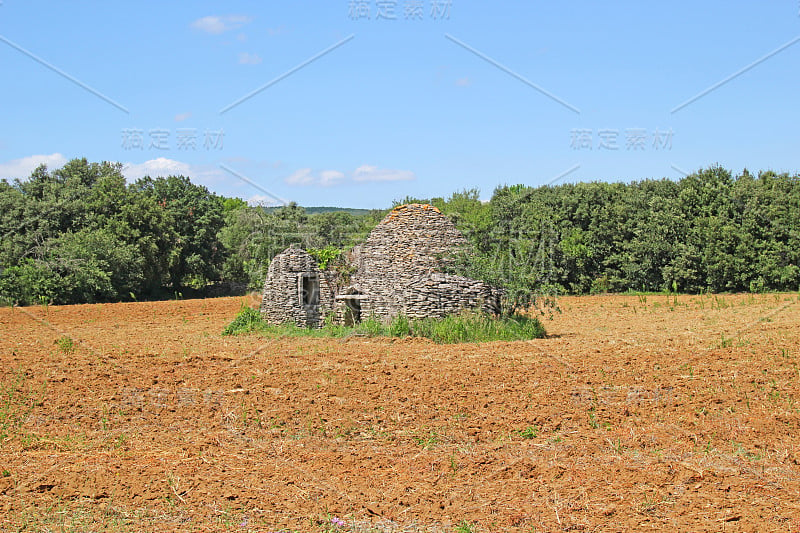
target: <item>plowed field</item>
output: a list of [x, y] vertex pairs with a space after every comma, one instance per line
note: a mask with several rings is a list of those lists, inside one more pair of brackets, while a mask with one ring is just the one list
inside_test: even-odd
[[255, 335], [222, 338], [221, 331], [237, 312], [244, 298], [0, 309], [0, 531], [61, 531], [800, 531], [800, 298], [797, 294], [706, 296], [605, 296], [561, 298], [562, 313], [544, 322], [549, 337], [538, 341], [440, 346], [423, 340], [349, 339], [265, 339]]

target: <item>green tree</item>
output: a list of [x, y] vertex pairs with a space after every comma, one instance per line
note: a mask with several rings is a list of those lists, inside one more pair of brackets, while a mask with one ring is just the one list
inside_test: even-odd
[[185, 286], [197, 289], [205, 287], [208, 283], [219, 279], [221, 268], [225, 259], [224, 250], [218, 238], [218, 234], [224, 224], [224, 205], [221, 197], [208, 191], [206, 187], [193, 184], [187, 176], [168, 176], [155, 178], [145, 177], [134, 183], [134, 191], [142, 193], [154, 200], [168, 215], [177, 237], [169, 254], [168, 269], [171, 289], [178, 290]]

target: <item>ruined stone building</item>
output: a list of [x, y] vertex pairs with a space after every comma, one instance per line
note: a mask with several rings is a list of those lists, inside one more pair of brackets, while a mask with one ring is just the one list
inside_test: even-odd
[[477, 280], [441, 272], [443, 258], [468, 242], [449, 219], [433, 206], [425, 204], [409, 204], [396, 207], [373, 229], [364, 242], [350, 252], [348, 260], [355, 269], [349, 280], [338, 279], [335, 273], [320, 270], [312, 256], [300, 249], [290, 248], [275, 257], [271, 262], [264, 288], [261, 312], [267, 321], [273, 323], [295, 322], [298, 326], [321, 327], [327, 316], [336, 323], [351, 325], [371, 316], [387, 320], [402, 314], [410, 318], [441, 317], [466, 309], [477, 309], [498, 314], [501, 294], [498, 289]]

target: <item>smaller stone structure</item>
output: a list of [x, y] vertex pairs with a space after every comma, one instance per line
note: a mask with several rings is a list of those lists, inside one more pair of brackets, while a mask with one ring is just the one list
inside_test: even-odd
[[293, 322], [302, 327], [321, 327], [324, 323], [325, 313], [333, 308], [334, 295], [329, 278], [319, 269], [314, 258], [302, 249], [290, 248], [274, 257], [269, 267], [260, 310], [266, 321], [276, 324]]

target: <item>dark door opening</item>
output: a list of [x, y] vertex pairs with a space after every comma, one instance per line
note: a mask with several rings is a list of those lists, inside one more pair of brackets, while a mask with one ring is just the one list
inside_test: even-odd
[[361, 322], [361, 304], [360, 299], [352, 298], [347, 298], [343, 301], [345, 302], [344, 325], [351, 327]]
[[318, 276], [313, 274], [304, 274], [302, 277], [301, 298], [301, 302], [304, 307], [318, 307], [320, 302], [320, 289]]

